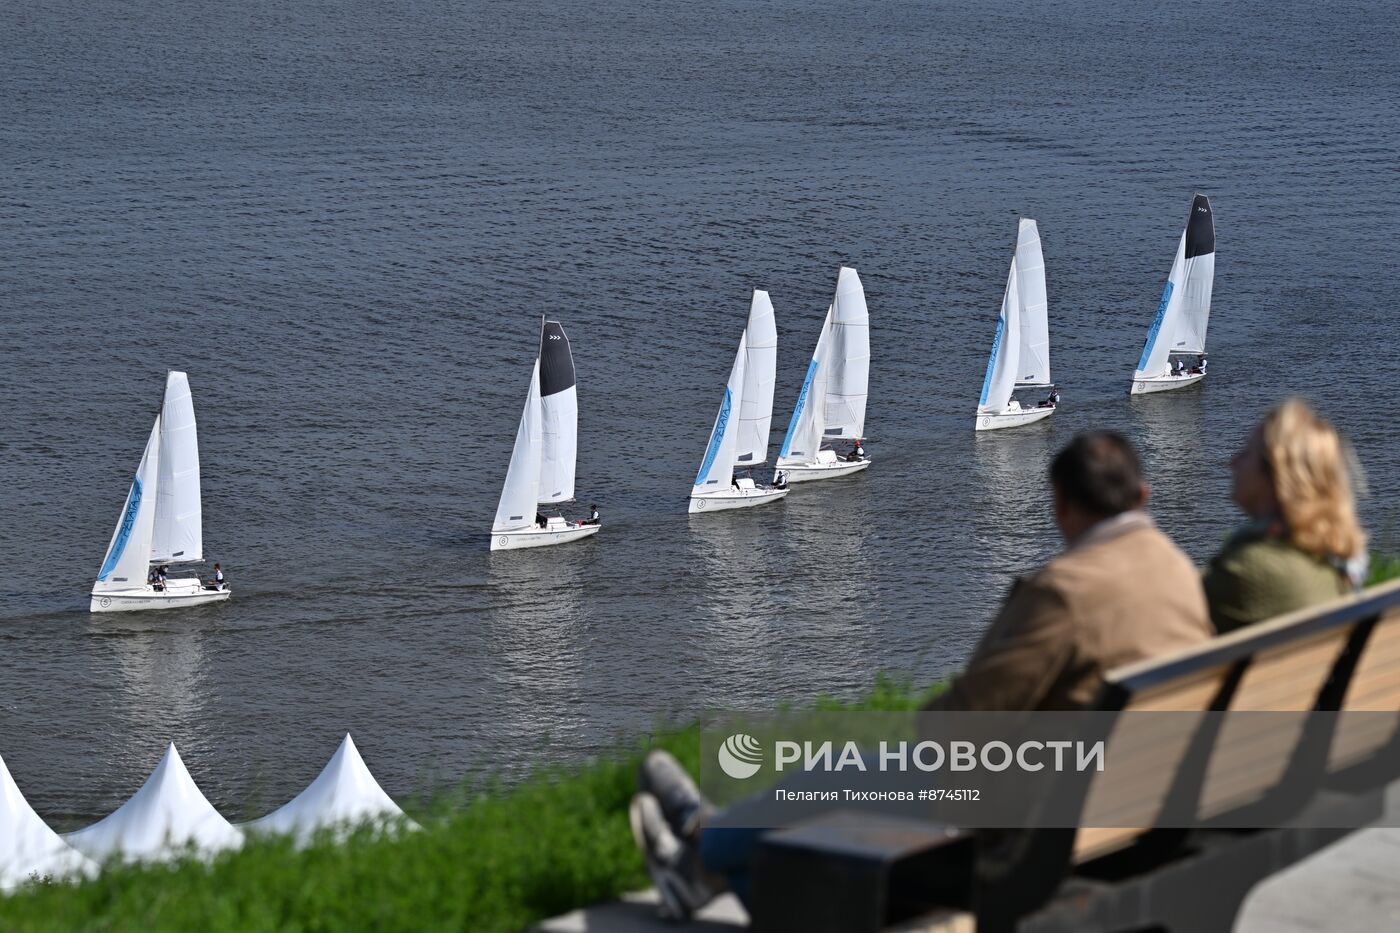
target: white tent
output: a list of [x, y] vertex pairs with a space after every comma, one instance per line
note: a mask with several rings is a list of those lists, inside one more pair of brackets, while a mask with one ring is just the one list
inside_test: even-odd
[[271, 814], [241, 826], [250, 833], [290, 834], [305, 843], [317, 830], [338, 827], [344, 829], [367, 823], [397, 823], [413, 829], [417, 827], [382, 789], [368, 770], [348, 732], [335, 754], [314, 781], [295, 798]]
[[191, 845], [199, 854], [210, 855], [224, 849], [238, 848], [243, 842], [242, 834], [222, 817], [201, 793], [186, 769], [175, 746], [171, 744], [160, 762], [140, 790], [112, 814], [94, 825], [66, 835], [67, 842], [84, 854], [99, 861], [118, 853], [128, 860], [158, 861], [179, 856]]
[[4, 761], [0, 757], [0, 892], [8, 892], [31, 880], [45, 878], [59, 879], [96, 873], [97, 865], [70, 846], [42, 820], [30, 806], [15, 783]]

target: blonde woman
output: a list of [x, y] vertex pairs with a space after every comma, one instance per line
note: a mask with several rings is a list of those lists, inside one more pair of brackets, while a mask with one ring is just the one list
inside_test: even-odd
[[1207, 568], [1203, 581], [1213, 624], [1221, 634], [1341, 595], [1360, 585], [1365, 571], [1365, 538], [1358, 523], [1345, 448], [1335, 428], [1299, 399], [1291, 399], [1271, 410], [1232, 459], [1233, 497], [1250, 521], [1231, 538]]

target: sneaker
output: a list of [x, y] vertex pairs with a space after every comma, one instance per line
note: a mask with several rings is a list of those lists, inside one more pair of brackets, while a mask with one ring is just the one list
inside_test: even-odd
[[656, 797], [645, 792], [635, 795], [629, 807], [629, 821], [634, 839], [644, 856], [647, 870], [661, 898], [660, 914], [664, 919], [685, 921], [713, 898], [714, 894], [700, 876], [698, 858], [694, 848], [681, 840], [672, 830]]
[[676, 759], [666, 751], [654, 750], [646, 755], [639, 769], [638, 784], [641, 792], [655, 797], [672, 831], [683, 839], [693, 839], [701, 822], [713, 812], [714, 808], [703, 796], [694, 781]]

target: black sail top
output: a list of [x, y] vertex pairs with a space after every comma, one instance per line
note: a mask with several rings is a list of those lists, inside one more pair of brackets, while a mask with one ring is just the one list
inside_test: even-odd
[[569, 342], [560, 323], [553, 321], [546, 321], [542, 332], [540, 352], [540, 389], [542, 398], [564, 391], [575, 385], [575, 371]]
[[1197, 194], [1194, 198], [1186, 230], [1186, 247], [1185, 254], [1188, 259], [1201, 255], [1207, 255], [1215, 252], [1215, 237], [1213, 221], [1209, 200], [1205, 195]]

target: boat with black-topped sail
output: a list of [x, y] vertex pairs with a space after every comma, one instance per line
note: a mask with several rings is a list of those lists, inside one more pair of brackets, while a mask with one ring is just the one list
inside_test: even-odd
[[749, 469], [766, 461], [771, 420], [773, 387], [776, 371], [777, 336], [772, 305], [767, 292], [755, 289], [747, 325], [741, 339], [705, 454], [689, 497], [688, 511], [692, 514], [756, 506], [779, 500], [788, 494], [786, 487], [758, 484]]
[[[203, 562], [200, 475], [196, 420], [186, 373], [171, 370], [167, 376], [162, 402], [91, 594], [90, 612], [109, 612], [186, 607], [230, 599], [232, 590], [226, 585], [205, 583], [191, 567]], [[155, 577], [154, 570], [174, 567], [174, 572]]]
[[1206, 195], [1196, 194], [1193, 200], [1190, 217], [1181, 237], [1170, 274], [1133, 377], [1130, 394], [1135, 395], [1175, 390], [1200, 382], [1206, 375], [1206, 333], [1209, 320], [1215, 264], [1215, 233], [1211, 206]]
[[[776, 465], [775, 478], [794, 483], [844, 476], [868, 468], [871, 462], [862, 447], [868, 388], [870, 354], [868, 309], [862, 285], [855, 268], [841, 267], [835, 296], [828, 310], [817, 345], [802, 384]], [[851, 444], [846, 451], [843, 442]]]
[[[1019, 223], [1018, 237], [977, 410], [975, 431], [985, 431], [1022, 426], [1050, 417], [1056, 410], [1056, 392], [1050, 377], [1047, 299], [1043, 259], [1036, 221], [1024, 217]], [[1014, 397], [1015, 392], [1026, 389], [1048, 392], [1040, 401], [1024, 403]]]
[[534, 366], [525, 405], [493, 526], [490, 548], [494, 551], [562, 544], [596, 534], [601, 526], [595, 522], [569, 520], [561, 512], [563, 506], [574, 501], [577, 451], [577, 406], [576, 376], [570, 344], [560, 322], [543, 321], [539, 352]]

